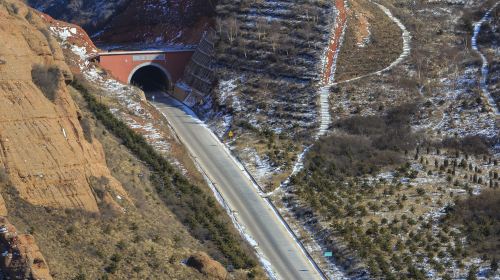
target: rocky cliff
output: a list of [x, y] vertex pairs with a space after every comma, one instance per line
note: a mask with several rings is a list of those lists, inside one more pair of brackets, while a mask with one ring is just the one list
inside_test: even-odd
[[161, 43], [179, 43], [188, 44], [197, 43], [201, 38], [202, 33], [212, 24], [211, 19], [214, 15], [216, 0], [130, 0], [92, 1], [76, 0], [70, 1], [48, 0], [29, 0], [28, 3], [37, 9], [59, 19], [81, 25], [97, 41], [108, 43], [154, 42]]
[[18, 234], [17, 230], [6, 218], [0, 217], [0, 246], [2, 250], [2, 254], [0, 257], [0, 279], [35, 279], [52, 280], [46, 261], [35, 242], [33, 236], [28, 234]]
[[[196, 232], [182, 223], [191, 215], [192, 203], [208, 201], [209, 188], [200, 200], [190, 195], [186, 203], [173, 202], [165, 198], [169, 190], [160, 189], [157, 181], [150, 180], [152, 170], [130, 150], [126, 148], [124, 139], [110, 133], [110, 127], [105, 127], [78, 90], [87, 90], [82, 84], [88, 67], [95, 69], [87, 60], [87, 55], [95, 51], [92, 42], [79, 27], [61, 22], [27, 8], [21, 0], [0, 0], [0, 136], [0, 280], [9, 276], [13, 279], [208, 279], [227, 274], [224, 268], [210, 257], [226, 262], [226, 258], [212, 242], [196, 240], [206, 229], [197, 227]], [[225, 247], [240, 253], [244, 245], [236, 231], [224, 228]], [[230, 272], [229, 278], [240, 279], [263, 274], [257, 266]], [[181, 261], [201, 252], [209, 253], [197, 265], [196, 269], [183, 265]], [[165, 127], [163, 122], [144, 113], [135, 116], [135, 120]], [[224, 219], [220, 224], [230, 223], [223, 210], [213, 204], [207, 214], [214, 213]], [[176, 155], [184, 156], [182, 149], [172, 144], [176, 140], [172, 138], [172, 143], [163, 144], [168, 148], [177, 149]], [[189, 181], [202, 182], [202, 178], [189, 171]], [[97, 84], [88, 91], [103, 92], [109, 89]], [[229, 252], [239, 258], [252, 253], [248, 247], [243, 254]], [[81, 79], [71, 85], [66, 85], [73, 78], [70, 71]], [[164, 175], [185, 178], [172, 168], [172, 174]], [[60, 43], [51, 37], [57, 33]], [[137, 101], [130, 97], [127, 104]], [[147, 155], [156, 155], [150, 149]], [[114, 124], [123, 124], [115, 119]]]
[[85, 120], [80, 117], [78, 110], [68, 92], [65, 82], [71, 81], [71, 74], [64, 60], [63, 54], [57, 42], [50, 36], [42, 19], [19, 1], [8, 0], [0, 2], [0, 37], [3, 41], [0, 45], [0, 167], [17, 190], [20, 197], [35, 205], [40, 205], [58, 208], [71, 208], [82, 209], [92, 212], [98, 212], [98, 201], [91, 183], [97, 179], [105, 183], [105, 194], [99, 197], [127, 197], [120, 183], [112, 177], [107, 167], [101, 144], [86, 131]]

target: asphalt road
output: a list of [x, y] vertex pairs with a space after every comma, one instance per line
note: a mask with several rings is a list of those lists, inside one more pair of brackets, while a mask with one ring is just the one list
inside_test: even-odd
[[266, 260], [271, 264], [272, 270], [279, 279], [287, 280], [300, 279], [322, 279], [320, 274], [309, 260], [299, 245], [269, 204], [262, 198], [250, 179], [229, 154], [214, 134], [197, 119], [188, 114], [184, 106], [177, 101], [160, 93], [155, 93], [155, 100], [151, 103], [163, 113], [181, 140], [216, 187], [235, 215], [239, 224], [246, 228], [246, 232], [257, 242], [259, 251], [263, 254]]

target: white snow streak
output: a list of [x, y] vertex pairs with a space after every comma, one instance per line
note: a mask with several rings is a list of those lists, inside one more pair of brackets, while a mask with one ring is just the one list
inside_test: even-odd
[[471, 40], [472, 44], [472, 49], [477, 52], [480, 56], [482, 60], [481, 77], [480, 84], [483, 95], [487, 101], [490, 108], [491, 107], [494, 112], [495, 116], [500, 116], [500, 111], [496, 103], [488, 89], [487, 79], [489, 72], [489, 64], [487, 59], [485, 55], [478, 49], [477, 39], [481, 30], [483, 24], [490, 19], [491, 13], [496, 7], [500, 2], [498, 2], [486, 12], [482, 19], [474, 24], [474, 32], [473, 36]]
[[402, 32], [403, 44], [403, 50], [399, 57], [388, 66], [384, 69], [357, 77], [347, 80], [334, 83], [333, 85], [341, 84], [350, 82], [358, 80], [367, 77], [375, 75], [380, 75], [383, 73], [392, 69], [401, 63], [410, 54], [411, 50], [410, 42], [411, 40], [411, 36], [409, 32], [399, 19], [394, 16], [389, 9], [382, 5], [377, 3], [373, 2], [375, 4], [395, 23], [396, 23]]

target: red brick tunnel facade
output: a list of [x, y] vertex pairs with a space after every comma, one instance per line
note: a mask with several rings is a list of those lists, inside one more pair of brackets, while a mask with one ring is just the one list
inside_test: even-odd
[[155, 75], [162, 74], [166, 80], [164, 85], [168, 90], [172, 90], [173, 86], [182, 78], [186, 67], [189, 63], [195, 49], [184, 49], [182, 50], [158, 51], [122, 51], [116, 52], [100, 53], [98, 57], [101, 67], [107, 70], [118, 80], [129, 85], [135, 78], [155, 79]]

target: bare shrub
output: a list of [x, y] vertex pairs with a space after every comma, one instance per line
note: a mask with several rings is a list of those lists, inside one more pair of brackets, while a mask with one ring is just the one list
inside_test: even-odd
[[8, 181], [8, 175], [5, 168], [6, 167], [0, 166], [0, 183], [4, 183]]
[[50, 67], [43, 65], [38, 64], [33, 67], [31, 72], [32, 80], [42, 92], [46, 98], [53, 102], [54, 102], [57, 96], [57, 92], [59, 88], [59, 81], [62, 74], [60, 69], [56, 67]]
[[358, 135], [363, 135], [370, 138], [375, 148], [382, 150], [392, 150], [396, 151], [409, 150], [414, 148], [419, 140], [419, 136], [412, 133], [410, 123], [412, 117], [415, 113], [417, 109], [416, 104], [407, 104], [391, 109], [384, 117], [374, 116], [356, 116], [339, 122], [335, 125], [351, 134]]
[[466, 153], [466, 154], [483, 155], [489, 154], [489, 145], [487, 140], [478, 136], [467, 136], [460, 139], [452, 138], [448, 138], [443, 141], [443, 146], [447, 148], [452, 149]]
[[89, 177], [90, 185], [94, 191], [97, 197], [98, 198], [102, 200], [103, 199], [109, 184], [109, 178], [103, 176], [99, 177], [100, 178], [93, 176]]
[[311, 171], [319, 171], [331, 178], [336, 178], [348, 176], [360, 176], [364, 174], [372, 174], [380, 170], [380, 168], [388, 165], [401, 164], [403, 160], [399, 153], [389, 150], [380, 150], [375, 147], [370, 139], [366, 137], [347, 135], [333, 135], [323, 139], [311, 149], [307, 156], [306, 161], [307, 169]]
[[500, 232], [500, 190], [486, 190], [479, 195], [471, 197], [467, 199], [458, 201], [455, 206], [449, 209], [448, 221], [456, 225], [460, 225], [468, 236], [467, 240], [471, 243], [473, 250], [491, 259], [500, 257], [500, 253], [498, 249], [500, 245], [500, 239], [498, 239], [498, 232]]
[[79, 117], [78, 119], [83, 131], [84, 137], [87, 141], [87, 142], [91, 143], [93, 142], [92, 131], [89, 121], [87, 118], [83, 118]]

